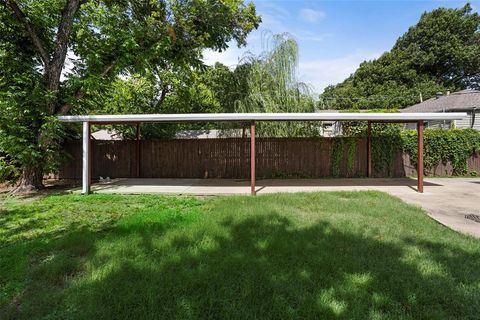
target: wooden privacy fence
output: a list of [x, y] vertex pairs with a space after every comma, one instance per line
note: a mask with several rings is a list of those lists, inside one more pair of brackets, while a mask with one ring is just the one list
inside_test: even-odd
[[[234, 138], [222, 138], [220, 139], [183, 139], [161, 140], [141, 140], [137, 146], [137, 141], [104, 141], [92, 140], [92, 178], [106, 177], [115, 178], [225, 178], [247, 179], [250, 175], [250, 143], [248, 139]], [[333, 148], [339, 148], [339, 144], [335, 142], [336, 138], [256, 138], [256, 167], [258, 178], [277, 178], [286, 177], [311, 178], [330, 177], [334, 175], [340, 177], [362, 177], [367, 175], [367, 148], [365, 138], [356, 141], [353, 163], [348, 161], [348, 151], [342, 149], [340, 160], [335, 165], [331, 158]], [[80, 179], [82, 175], [82, 150], [81, 141], [70, 141], [65, 144], [64, 150], [70, 155], [59, 171], [59, 178], [72, 179]], [[379, 172], [374, 171], [374, 177], [398, 177], [416, 175], [415, 166], [411, 164], [408, 156], [399, 153], [390, 165]], [[448, 164], [442, 164], [433, 169], [431, 174], [440, 175], [449, 175], [452, 171]], [[469, 161], [469, 168], [480, 173], [480, 158], [472, 157]]]

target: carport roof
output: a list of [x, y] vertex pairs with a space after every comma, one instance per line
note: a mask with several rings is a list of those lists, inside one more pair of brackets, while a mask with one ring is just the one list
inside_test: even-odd
[[85, 122], [102, 124], [152, 122], [212, 122], [235, 121], [367, 121], [390, 122], [408, 122], [434, 120], [458, 120], [467, 116], [466, 113], [395, 113], [371, 113], [365, 112], [353, 113], [331, 112], [318, 112], [314, 113], [209, 113], [187, 114], [135, 114], [113, 115], [84, 115], [58, 116], [59, 121], [64, 122]]

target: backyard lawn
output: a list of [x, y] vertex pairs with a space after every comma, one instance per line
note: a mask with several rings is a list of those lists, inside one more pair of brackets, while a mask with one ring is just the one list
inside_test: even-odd
[[34, 199], [1, 198], [0, 225], [0, 319], [67, 319], [175, 319], [215, 318], [220, 319], [354, 318], [359, 319], [478, 318], [480, 310], [480, 241], [455, 233], [428, 218], [424, 212], [384, 193], [376, 192], [332, 192], [208, 198], [162, 196], [78, 195], [55, 195]]

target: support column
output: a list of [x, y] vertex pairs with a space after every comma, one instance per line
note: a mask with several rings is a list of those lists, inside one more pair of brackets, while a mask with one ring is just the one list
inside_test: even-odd
[[82, 145], [83, 152], [82, 161], [82, 194], [90, 194], [91, 174], [91, 161], [90, 157], [91, 153], [90, 134], [90, 122], [83, 122], [83, 133], [82, 140], [83, 138]]
[[251, 174], [250, 172], [251, 178], [251, 195], [256, 195], [255, 184], [255, 174], [256, 176], [255, 169], [256, 162], [255, 141], [255, 121], [252, 121], [251, 124], [250, 134], [251, 138], [250, 145], [250, 153], [251, 157], [250, 161], [251, 165]]
[[424, 167], [424, 162], [423, 158], [424, 154], [424, 141], [423, 137], [424, 129], [424, 122], [422, 121], [418, 121], [417, 126], [418, 151], [417, 172], [417, 190], [419, 193], [423, 193], [423, 189], [424, 183], [423, 179]]
[[367, 138], [367, 177], [369, 177], [369, 179], [372, 175], [372, 126], [371, 121], [368, 121]]
[[140, 177], [140, 123], [137, 123], [136, 126], [136, 167], [136, 174], [135, 172], [136, 178], [138, 178]]

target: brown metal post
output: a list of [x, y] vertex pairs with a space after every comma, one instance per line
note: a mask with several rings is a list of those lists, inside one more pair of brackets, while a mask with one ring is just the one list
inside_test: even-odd
[[371, 177], [372, 175], [372, 126], [371, 121], [368, 121], [367, 138], [367, 177]]
[[139, 178], [140, 176], [140, 123], [137, 123], [136, 126], [136, 151], [136, 177]]
[[255, 151], [255, 121], [252, 121], [251, 124], [250, 134], [251, 138], [250, 145], [250, 153], [251, 157], [250, 161], [251, 165], [251, 195], [256, 195], [255, 184], [255, 166], [256, 162]]
[[423, 178], [424, 166], [424, 162], [423, 158], [424, 154], [424, 141], [423, 137], [424, 129], [424, 122], [422, 121], [418, 121], [417, 126], [418, 149], [417, 173], [417, 190], [419, 193], [423, 193], [423, 189], [424, 183]]

